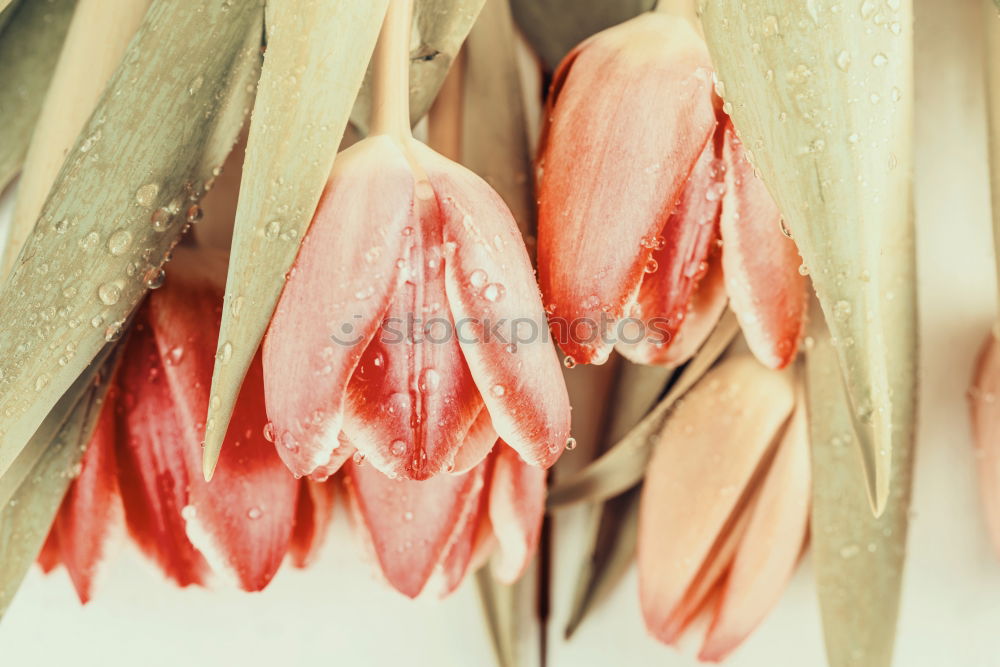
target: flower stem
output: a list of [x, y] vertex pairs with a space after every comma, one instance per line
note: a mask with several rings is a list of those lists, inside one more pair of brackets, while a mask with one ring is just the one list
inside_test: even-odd
[[668, 14], [686, 19], [696, 27], [701, 25], [696, 11], [695, 0], [658, 0], [658, 1], [653, 11], [655, 12]]
[[411, 137], [409, 110], [409, 50], [413, 0], [390, 0], [378, 40], [373, 60], [373, 81], [372, 134], [386, 134], [404, 144]]

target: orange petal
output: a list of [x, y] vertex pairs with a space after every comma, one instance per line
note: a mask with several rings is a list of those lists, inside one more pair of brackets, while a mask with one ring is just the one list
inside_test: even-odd
[[976, 362], [973, 380], [969, 393], [973, 439], [975, 445], [981, 498], [988, 532], [996, 553], [1000, 556], [1000, 355], [995, 331], [991, 332], [983, 344]]
[[767, 370], [747, 355], [727, 358], [707, 374], [676, 407], [665, 426], [648, 467], [640, 505], [638, 551], [641, 603], [648, 630], [662, 641], [671, 642], [684, 621], [683, 601], [724, 530], [734, 519], [734, 514], [746, 501], [746, 490], [758, 473], [776, 435], [794, 407], [794, 394], [790, 375]]
[[[263, 344], [267, 413], [273, 425], [277, 450], [292, 471], [303, 476], [328, 463], [343, 422], [343, 406], [349, 381], [367, 345], [375, 335], [397, 287], [406, 239], [404, 232], [409, 224], [414, 182], [410, 167], [397, 145], [385, 137], [375, 137], [361, 142], [339, 155], [279, 301]], [[279, 237], [261, 242], [286, 243]], [[280, 223], [275, 221], [274, 235], [280, 234]]]
[[81, 602], [85, 603], [90, 599], [92, 583], [98, 566], [103, 557], [111, 527], [121, 521], [122, 509], [118, 487], [115, 448], [117, 433], [114, 390], [106, 398], [92, 436], [83, 457], [80, 474], [70, 487], [59, 510], [53, 530], [57, 533], [61, 560], [66, 567]]
[[577, 363], [602, 362], [610, 353], [613, 341], [600, 339], [600, 333], [625, 315], [637, 291], [658, 236], [679, 199], [690, 172], [712, 136], [716, 121], [712, 97], [711, 68], [705, 44], [685, 20], [661, 14], [646, 14], [598, 34], [576, 49], [560, 73], [540, 161], [538, 252], [540, 285], [550, 312], [574, 332], [559, 344]]
[[293, 564], [301, 569], [312, 563], [324, 541], [329, 523], [333, 512], [336, 486], [331, 482], [321, 482], [305, 479], [300, 484], [293, 533], [289, 551]]
[[472, 376], [492, 419], [493, 429], [530, 464], [547, 467], [561, 455], [569, 435], [570, 406], [557, 355], [546, 335], [546, 318], [520, 231], [503, 201], [480, 177], [421, 146], [419, 157], [430, 178], [444, 222], [445, 278], [449, 306], [458, 328], [456, 333]]
[[723, 268], [731, 307], [739, 322], [751, 350], [760, 361], [771, 368], [783, 368], [794, 358], [804, 329], [807, 303], [807, 279], [798, 272], [802, 262], [794, 243], [780, 232], [781, 213], [762, 182], [755, 174], [731, 125], [727, 125], [725, 132], [726, 190], [722, 205], [721, 228], [723, 243]]
[[466, 516], [468, 504], [479, 497], [484, 486], [486, 463], [463, 475], [441, 475], [422, 481], [391, 479], [371, 466], [352, 462], [345, 466], [345, 482], [360, 528], [365, 532], [372, 547], [380, 569], [390, 584], [400, 592], [412, 598], [420, 593], [462, 528], [462, 519]]
[[546, 485], [546, 471], [525, 464], [513, 449], [500, 442], [496, 449], [489, 495], [489, 518], [499, 546], [499, 556], [493, 567], [494, 575], [502, 582], [512, 583], [519, 578], [536, 553], [545, 511]]
[[808, 429], [805, 401], [801, 399], [788, 424], [766, 477], [753, 502], [751, 517], [726, 581], [718, 611], [712, 623], [699, 656], [701, 660], [721, 661], [746, 638], [778, 600], [797, 564], [807, 532], [811, 483]]

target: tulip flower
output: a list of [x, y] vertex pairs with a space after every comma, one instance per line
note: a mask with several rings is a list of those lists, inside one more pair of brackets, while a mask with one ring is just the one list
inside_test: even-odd
[[[794, 244], [781, 233], [781, 214], [755, 173], [712, 87], [713, 74], [706, 46], [687, 19], [651, 12], [604, 31], [583, 42], [566, 57], [555, 74], [548, 102], [548, 118], [539, 165], [539, 278], [549, 314], [565, 327], [558, 335], [568, 363], [602, 363], [614, 348], [636, 363], [676, 365], [688, 359], [708, 335], [729, 300], [754, 354], [767, 366], [781, 369], [795, 357], [806, 311], [806, 282]], [[643, 323], [641, 336], [622, 328], [633, 319]]]
[[103, 554], [105, 540], [123, 506], [125, 523], [134, 542], [179, 585], [203, 584], [211, 568], [230, 576], [245, 590], [260, 590], [270, 581], [291, 546], [296, 564], [307, 562], [318, 543], [332, 498], [326, 493], [293, 479], [263, 436], [264, 414], [261, 364], [258, 359], [245, 381], [227, 437], [227, 447], [212, 483], [205, 482], [200, 472], [203, 425], [199, 421], [208, 407], [211, 374], [223, 294], [225, 260], [209, 251], [178, 247], [169, 277], [139, 310], [125, 344], [113, 391], [109, 394], [77, 477], [62, 504], [42, 559], [43, 565], [66, 564], [82, 601], [89, 599], [94, 572]]
[[468, 470], [423, 481], [392, 479], [370, 466], [352, 462], [345, 467], [344, 479], [357, 525], [380, 570], [390, 585], [408, 597], [416, 597], [435, 574], [440, 577], [443, 595], [453, 592], [463, 580], [466, 573], [480, 565], [494, 552], [498, 555], [492, 571], [499, 580], [510, 584], [520, 576], [536, 552], [544, 511], [546, 487], [544, 470], [525, 464], [514, 450], [498, 441], [489, 456]]
[[281, 457], [294, 473], [324, 478], [339, 469], [352, 449], [341, 444], [348, 439], [360, 457], [388, 476], [420, 481], [462, 465], [461, 459], [482, 460], [499, 436], [529, 464], [547, 468], [562, 453], [569, 436], [569, 403], [555, 352], [545, 335], [545, 317], [530, 261], [517, 227], [505, 203], [482, 179], [412, 138], [406, 108], [410, 24], [407, 2], [392, 2], [375, 59], [376, 99], [373, 135], [339, 154], [285, 285], [263, 343], [264, 377], [269, 432]]
[[800, 556], [807, 533], [810, 487], [808, 435], [804, 401], [797, 397], [791, 373], [768, 370], [748, 355], [728, 357], [712, 370], [682, 400], [660, 434], [645, 479], [640, 502], [638, 564], [642, 610], [649, 633], [666, 644], [676, 644], [695, 618], [708, 616], [709, 626], [699, 658], [719, 662], [739, 645], [777, 601]]

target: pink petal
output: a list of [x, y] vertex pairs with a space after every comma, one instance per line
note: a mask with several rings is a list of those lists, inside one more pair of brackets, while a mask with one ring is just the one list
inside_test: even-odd
[[449, 309], [445, 275], [451, 259], [444, 250], [443, 217], [431, 193], [427, 197], [418, 199], [404, 268], [406, 279], [395, 293], [380, 334], [370, 343], [349, 386], [347, 416], [344, 428], [351, 441], [373, 466], [391, 476], [412, 479], [426, 479], [449, 468], [483, 404], [455, 333], [455, 324]]
[[104, 554], [111, 527], [119, 523], [123, 515], [117, 479], [117, 467], [115, 456], [117, 429], [115, 411], [115, 398], [112, 391], [106, 398], [94, 432], [83, 456], [80, 474], [70, 487], [61, 505], [53, 530], [57, 534], [61, 561], [65, 565], [82, 604], [90, 600], [94, 576]]
[[506, 583], [512, 583], [520, 577], [536, 553], [545, 511], [546, 485], [546, 472], [523, 462], [515, 451], [501, 442], [496, 449], [489, 496], [489, 518], [499, 545], [499, 557], [494, 564], [494, 573], [499, 580]]
[[324, 541], [333, 511], [336, 486], [331, 482], [317, 482], [306, 478], [300, 484], [293, 531], [289, 552], [293, 563], [296, 567], [303, 568], [311, 564], [316, 557]]
[[802, 262], [794, 243], [780, 232], [781, 213], [762, 182], [755, 174], [731, 125], [726, 125], [724, 153], [728, 167], [726, 171], [726, 193], [722, 205], [721, 228], [723, 243], [723, 268], [731, 306], [740, 324], [751, 350], [763, 364], [773, 368], [783, 368], [794, 358], [804, 329], [807, 304], [807, 279], [798, 272]]
[[800, 556], [807, 532], [811, 483], [808, 427], [805, 403], [802, 399], [790, 420], [766, 477], [752, 504], [752, 514], [729, 573], [717, 614], [710, 628], [700, 654], [700, 660], [721, 661], [746, 638], [778, 600], [793, 572]]
[[969, 399], [973, 439], [975, 446], [981, 499], [987, 528], [995, 553], [1000, 556], [1000, 356], [995, 332], [991, 332], [985, 340], [977, 358], [972, 385], [969, 391]]
[[596, 35], [572, 54], [571, 64], [565, 67], [551, 112], [540, 162], [538, 252], [540, 284], [550, 312], [577, 332], [572, 338], [559, 341], [564, 351], [578, 362], [603, 362], [611, 351], [613, 341], [587, 337], [585, 323], [595, 326], [598, 333], [624, 316], [637, 291], [654, 244], [679, 199], [690, 172], [709, 141], [717, 122], [712, 97], [711, 68], [705, 44], [685, 20], [661, 14], [646, 14]]
[[498, 439], [496, 432], [493, 427], [491, 418], [488, 411], [484, 406], [468, 431], [463, 442], [456, 455], [451, 472], [458, 473], [466, 472], [482, 462], [493, 449]]
[[674, 409], [662, 432], [647, 471], [640, 506], [638, 550], [640, 597], [645, 621], [650, 633], [665, 642], [673, 641], [687, 618], [684, 602], [720, 538], [745, 500], [746, 492], [779, 430], [793, 409], [794, 397], [791, 375], [770, 371], [748, 356], [729, 357], [708, 373]]
[[[293, 473], [305, 475], [326, 464], [338, 443], [347, 385], [367, 345], [375, 335], [397, 287], [400, 270], [395, 264], [403, 258], [406, 228], [410, 223], [414, 182], [412, 172], [398, 146], [385, 136], [362, 141], [338, 156], [326, 188], [287, 281], [263, 344], [267, 413], [273, 425], [278, 451]], [[279, 237], [262, 243], [287, 243]], [[280, 233], [280, 222], [275, 221], [275, 234]]]
[[455, 591], [463, 581], [473, 562], [477, 547], [482, 539], [483, 524], [488, 522], [486, 518], [489, 495], [490, 470], [494, 469], [495, 458], [483, 464], [476, 470], [484, 475], [484, 483], [477, 493], [470, 493], [465, 500], [462, 515], [452, 536], [452, 540], [443, 557], [440, 566], [444, 576], [444, 595], [449, 595]]
[[352, 462], [345, 466], [345, 482], [361, 528], [366, 532], [381, 570], [390, 584], [400, 592], [412, 598], [420, 593], [460, 531], [470, 497], [478, 497], [484, 485], [484, 464], [463, 475], [441, 475], [422, 481], [389, 478], [369, 465], [359, 465]]
[[61, 557], [57, 531], [51, 529], [37, 557], [36, 562], [45, 574], [49, 574], [61, 564]]
[[456, 323], [461, 323], [457, 331], [461, 348], [497, 433], [531, 465], [549, 466], [560, 456], [570, 433], [569, 401], [557, 356], [545, 333], [545, 316], [523, 240], [509, 210], [498, 195], [480, 177], [421, 146], [419, 157], [431, 180], [444, 222], [445, 274], [448, 302]]

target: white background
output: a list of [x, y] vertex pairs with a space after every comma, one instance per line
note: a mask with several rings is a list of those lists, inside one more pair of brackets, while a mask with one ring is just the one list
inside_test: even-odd
[[[990, 231], [984, 126], [980, 3], [976, 0], [917, 0], [917, 147], [916, 184], [921, 292], [922, 382], [918, 460], [910, 544], [896, 663], [905, 667], [1000, 666], [1000, 563], [988, 547], [980, 514], [964, 396], [974, 356], [993, 319], [995, 307], [994, 267]], [[206, 665], [489, 665], [492, 657], [471, 583], [448, 600], [422, 599], [413, 603], [381, 586], [363, 561], [341, 510], [321, 559], [307, 572], [283, 569], [266, 592], [250, 596], [220, 587], [210, 590], [176, 590], [129, 548], [118, 549], [97, 589], [97, 600], [81, 609], [64, 572], [47, 577], [33, 571], [0, 627], [0, 664], [13, 667], [70, 664], [79, 667]], [[560, 639], [578, 554], [557, 550], [550, 665], [692, 665], [691, 648], [678, 652], [646, 638], [638, 608], [634, 570], [568, 645]], [[824, 656], [808, 558], [777, 608], [728, 664], [735, 666], [822, 665]], [[573, 517], [562, 518], [561, 531], [573, 530]]]

